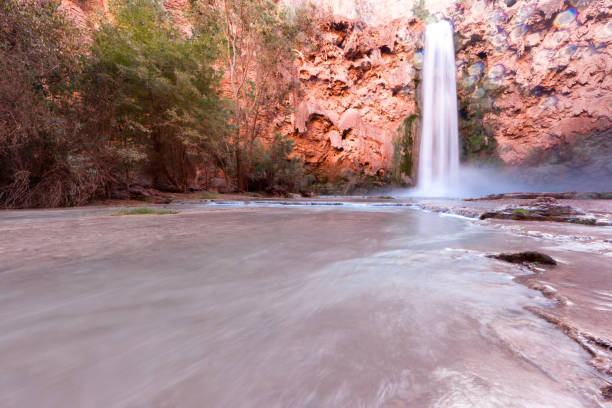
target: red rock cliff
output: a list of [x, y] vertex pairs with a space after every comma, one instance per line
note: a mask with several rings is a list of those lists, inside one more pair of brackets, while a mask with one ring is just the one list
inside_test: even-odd
[[[609, 130], [612, 126], [612, 21], [612, 3], [607, 0], [517, 0], [497, 1], [467, 0], [444, 8], [437, 3], [438, 16], [452, 20], [457, 34], [457, 75], [460, 97], [476, 97], [496, 108], [498, 113], [485, 116], [485, 121], [494, 129], [498, 156], [509, 164], [521, 164], [536, 149], [552, 149], [559, 144], [578, 143], [587, 134]], [[295, 137], [297, 153], [319, 172], [374, 175], [390, 168], [396, 131], [404, 117], [418, 112], [415, 97], [419, 80], [424, 22], [409, 16], [376, 25], [368, 25], [362, 21], [337, 16], [331, 21], [322, 23], [323, 32], [312, 52], [301, 51], [296, 63], [301, 87], [293, 115], [277, 118], [270, 128]], [[107, 9], [106, 0], [63, 0], [66, 6], [79, 24], [83, 24], [87, 14], [96, 9]], [[166, 0], [165, 5], [178, 16], [186, 0]], [[364, 6], [370, 14], [367, 20], [376, 22], [376, 8]], [[484, 85], [474, 88], [469, 86], [478, 81]]]

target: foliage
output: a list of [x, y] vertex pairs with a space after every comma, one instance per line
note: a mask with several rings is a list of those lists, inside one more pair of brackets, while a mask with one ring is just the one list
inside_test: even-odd
[[[113, 4], [113, 19], [104, 22], [95, 34], [85, 77], [87, 105], [111, 114], [96, 118], [90, 125], [103, 129], [111, 134], [116, 146], [122, 149], [127, 159], [122, 161], [128, 168], [138, 162], [138, 152], [143, 153], [156, 186], [166, 190], [185, 191], [194, 175], [196, 163], [205, 159], [220, 162], [224, 161], [227, 110], [216, 91], [220, 74], [214, 66], [219, 50], [218, 38], [214, 28], [192, 32], [190, 36], [183, 35], [174, 27], [161, 3], [153, 0], [127, 0]], [[126, 154], [131, 150], [137, 154]]]
[[461, 102], [461, 110], [465, 112], [465, 117], [461, 117], [459, 125], [461, 138], [462, 152], [463, 157], [467, 159], [472, 159], [481, 154], [490, 155], [494, 153], [496, 148], [496, 142], [494, 138], [494, 133], [490, 126], [485, 121], [485, 116], [489, 111], [478, 106], [471, 97], [468, 97]]
[[[500, 86], [492, 87], [488, 78], [484, 75], [478, 78], [470, 77], [464, 74], [464, 84], [463, 88], [459, 94], [459, 131], [462, 159], [489, 163], [494, 165], [500, 161], [497, 155], [497, 145], [494, 137], [496, 124], [495, 115], [499, 113], [494, 104], [494, 99], [503, 93], [504, 88]], [[487, 72], [486, 65], [483, 70]]]
[[177, 211], [152, 209], [148, 207], [141, 207], [137, 208], [123, 209], [115, 213], [110, 216], [117, 216], [138, 215], [161, 215], [178, 214]]
[[[119, 0], [111, 4], [111, 18], [101, 20], [89, 41], [79, 37], [77, 29], [63, 16], [58, 0], [4, 0], [0, 5], [0, 126], [0, 207], [29, 207], [78, 205], [101, 196], [125, 196], [135, 182], [168, 191], [184, 191], [205, 172], [206, 183], [219, 177], [234, 178], [242, 188], [299, 190], [308, 180], [301, 162], [291, 157], [293, 141], [279, 137], [269, 140], [269, 124], [291, 111], [290, 94], [296, 101], [298, 81], [293, 66], [294, 50], [307, 43], [313, 29], [312, 16], [300, 9], [292, 14], [266, 0], [191, 0], [178, 29], [160, 0]], [[228, 72], [231, 101], [226, 100], [220, 82], [224, 68]]]
[[253, 171], [249, 172], [248, 183], [248, 187], [257, 190], [268, 190], [271, 192], [283, 192], [300, 191], [304, 189], [312, 182], [312, 178], [306, 175], [302, 161], [295, 157], [291, 157], [294, 141], [286, 136], [276, 134], [271, 143], [267, 145], [256, 142], [252, 158]]
[[103, 188], [106, 181], [106, 175], [90, 149], [78, 138], [79, 124], [76, 118], [76, 108], [70, 101], [74, 88], [75, 78], [81, 71], [78, 56], [81, 52], [79, 34], [64, 17], [58, 1], [44, 0], [23, 1], [19, 0], [3, 0], [0, 5], [0, 111], [0, 207], [15, 207], [68, 206], [85, 202]]
[[422, 21], [426, 21], [429, 16], [430, 16], [430, 12], [427, 9], [425, 0], [417, 0], [413, 5], [412, 11], [414, 16], [421, 20]]
[[516, 208], [512, 210], [513, 213], [519, 215], [529, 215], [531, 211], [527, 209], [521, 208]]
[[[295, 56], [294, 46], [307, 37], [300, 30], [309, 26], [306, 22], [304, 14], [296, 14], [292, 16], [284, 9], [267, 0], [220, 0], [214, 3], [220, 11], [220, 22], [224, 40], [223, 63], [228, 75], [233, 105], [232, 123], [235, 129], [232, 140], [234, 160], [235, 164], [232, 168], [240, 191], [248, 189], [248, 174], [254, 167], [251, 163], [254, 159], [256, 141], [267, 133], [266, 127], [275, 118], [291, 109], [290, 104], [286, 102], [287, 96], [296, 91], [297, 81], [292, 62]], [[200, 10], [205, 10], [210, 7], [207, 1], [202, 0], [197, 2]], [[208, 15], [210, 12], [203, 12], [199, 15]]]
[[418, 119], [418, 115], [412, 114], [404, 119], [397, 130], [397, 134], [393, 142], [393, 156], [391, 176], [394, 183], [403, 184], [403, 179], [406, 177], [410, 178], [412, 174], [413, 154], [413, 149], [414, 137], [413, 133], [415, 120]]

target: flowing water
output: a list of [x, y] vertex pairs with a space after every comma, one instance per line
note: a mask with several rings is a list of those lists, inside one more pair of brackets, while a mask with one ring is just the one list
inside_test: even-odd
[[418, 188], [419, 194], [427, 196], [443, 196], [455, 188], [459, 177], [459, 152], [455, 54], [452, 27], [448, 21], [443, 20], [434, 24], [430, 24], [426, 27], [425, 36], [424, 63], [422, 73], [422, 101], [423, 107], [421, 141], [420, 145], [418, 175]]
[[512, 280], [518, 268], [483, 257], [486, 252], [523, 248], [530, 239], [487, 229], [465, 220], [425, 213], [410, 208], [357, 205], [309, 207], [247, 206], [183, 207], [179, 215], [108, 217], [109, 209], [4, 212], [0, 225], [0, 406], [8, 407], [404, 407], [597, 407], [596, 371], [586, 364], [588, 354], [559, 330], [525, 310], [525, 306], [552, 307], [554, 302]]

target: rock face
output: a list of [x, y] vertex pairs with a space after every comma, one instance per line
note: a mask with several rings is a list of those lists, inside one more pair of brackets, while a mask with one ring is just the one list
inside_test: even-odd
[[61, 0], [61, 6], [80, 29], [87, 29], [88, 25], [92, 22], [96, 14], [107, 12], [109, 8], [108, 0]]
[[424, 25], [416, 20], [398, 20], [382, 26], [370, 27], [359, 21], [337, 18], [322, 25], [322, 34], [312, 52], [302, 52], [297, 62], [301, 88], [295, 114], [281, 126], [281, 132], [291, 135], [296, 139], [296, 150], [310, 166], [320, 173], [331, 176], [379, 176], [390, 168], [393, 152], [393, 141], [402, 120], [417, 110], [415, 99], [417, 73], [413, 61]]
[[612, 3], [604, 0], [540, 0], [536, 1], [518, 1], [509, 7], [503, 2], [491, 2], [475, 1], [464, 3], [449, 11], [449, 16], [455, 23], [455, 29], [462, 37], [460, 50], [457, 55], [458, 64], [462, 72], [460, 80], [468, 83], [473, 77], [468, 70], [475, 64], [482, 64], [484, 76], [490, 86], [474, 91], [479, 92], [499, 109], [499, 113], [485, 118], [495, 123], [495, 137], [500, 157], [507, 163], [520, 164], [536, 150], [553, 148], [564, 143], [579, 143], [583, 136], [606, 131], [612, 127], [612, 49], [610, 45], [612, 41]]
[[[456, 33], [457, 63], [457, 79], [460, 99], [471, 98], [487, 108], [483, 121], [492, 131], [497, 145], [495, 153], [505, 162], [512, 165], [535, 164], [542, 153], [578, 144], [595, 134], [603, 134], [612, 128], [612, 29], [612, 3], [602, 0], [565, 2], [561, 0], [491, 2], [468, 0], [448, 7], [441, 15], [453, 21]], [[413, 17], [402, 18], [374, 26], [336, 16], [333, 23], [324, 25], [323, 40], [316, 51], [302, 56], [298, 62], [302, 91], [292, 129], [283, 129], [286, 134], [295, 134], [298, 149], [308, 163], [319, 168], [338, 168], [338, 172], [372, 175], [390, 168], [396, 130], [404, 117], [418, 113], [418, 85], [421, 75], [423, 21]]]
[[[296, 140], [296, 152], [319, 174], [331, 176], [371, 176], [383, 174], [392, 167], [393, 142], [402, 119], [418, 113], [418, 88], [422, 58], [422, 39], [425, 23], [436, 18], [447, 18], [453, 22], [456, 34], [459, 100], [470, 98], [488, 109], [482, 120], [493, 132], [497, 154], [507, 164], [520, 165], [530, 161], [536, 153], [576, 144], [592, 134], [604, 134], [612, 128], [612, 3], [608, 0], [533, 0], [499, 1], [467, 0], [461, 2], [427, 1], [418, 18], [414, 16], [414, 1], [340, 0], [320, 3], [320, 7], [330, 7], [331, 19], [321, 22], [321, 33], [308, 50], [297, 50], [296, 68], [302, 88], [293, 98], [294, 114], [277, 118], [270, 125], [270, 131], [289, 135]], [[63, 0], [78, 22], [94, 9], [106, 8], [105, 0]], [[166, 7], [178, 16], [186, 0], [165, 0]], [[298, 0], [284, 0], [285, 4], [295, 7], [302, 3]]]
[[563, 222], [577, 224], [603, 226], [609, 226], [610, 222], [607, 220], [595, 218], [592, 214], [588, 214], [582, 210], [571, 206], [558, 203], [556, 199], [551, 197], [542, 196], [528, 204], [519, 206], [511, 205], [495, 211], [484, 212], [479, 218], [483, 220], [490, 218], [523, 221], [546, 221]]
[[[311, 4], [327, 13], [340, 18], [356, 20], [362, 21], [369, 25], [380, 25], [399, 18], [410, 18], [414, 17], [414, 13], [415, 5], [418, 5], [420, 0], [282, 0], [282, 3], [289, 8], [298, 8]], [[423, 4], [422, 8], [432, 13], [441, 12], [457, 2], [453, 0], [422, 0]]]

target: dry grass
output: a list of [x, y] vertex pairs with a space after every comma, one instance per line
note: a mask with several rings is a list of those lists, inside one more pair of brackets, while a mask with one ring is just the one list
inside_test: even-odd
[[201, 193], [200, 192], [199, 197], [200, 199], [207, 200], [215, 199], [219, 197], [219, 194], [215, 192], [205, 191]]

